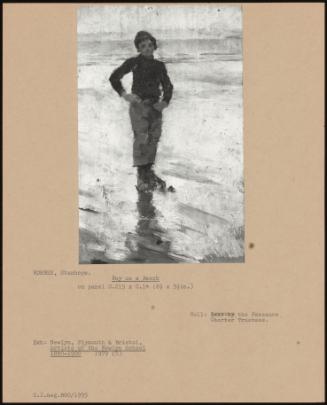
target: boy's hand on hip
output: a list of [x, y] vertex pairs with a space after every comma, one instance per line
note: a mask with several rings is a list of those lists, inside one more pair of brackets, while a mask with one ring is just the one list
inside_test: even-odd
[[130, 93], [123, 93], [122, 96], [127, 102], [134, 103], [140, 103], [141, 101], [140, 97], [137, 96], [137, 95]]
[[161, 112], [163, 109], [168, 107], [168, 103], [164, 101], [160, 101], [158, 102], [154, 104], [153, 105], [153, 109], [154, 107], [157, 111]]

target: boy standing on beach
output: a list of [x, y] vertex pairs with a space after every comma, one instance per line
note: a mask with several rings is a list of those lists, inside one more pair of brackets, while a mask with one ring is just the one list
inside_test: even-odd
[[[139, 53], [138, 56], [127, 59], [121, 66], [114, 70], [109, 79], [114, 90], [130, 104], [129, 111], [132, 127], [134, 133], [133, 156], [133, 166], [137, 167], [138, 172], [137, 189], [140, 191], [146, 191], [158, 187], [163, 190], [166, 188], [166, 183], [154, 173], [153, 166], [156, 155], [158, 143], [161, 135], [162, 123], [162, 110], [167, 107], [172, 97], [173, 87], [168, 75], [164, 63], [158, 60], [154, 59], [153, 53], [157, 48], [156, 39], [149, 33], [145, 31], [141, 31], [136, 34], [134, 42], [135, 46]], [[132, 93], [127, 93], [124, 89], [121, 82], [122, 77], [130, 72], [133, 72], [133, 76]], [[161, 86], [162, 88], [163, 96], [161, 97]]]

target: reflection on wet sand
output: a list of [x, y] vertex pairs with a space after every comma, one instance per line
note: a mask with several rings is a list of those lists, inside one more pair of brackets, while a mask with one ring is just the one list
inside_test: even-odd
[[153, 203], [153, 192], [138, 192], [138, 199], [137, 203], [138, 219], [137, 225], [134, 233], [128, 233], [126, 240], [126, 246], [132, 252], [126, 259], [127, 262], [158, 263], [172, 263], [180, 261], [170, 252], [171, 242], [165, 238], [167, 237], [164, 229], [160, 227], [157, 217], [158, 212]]
[[[133, 172], [128, 175], [122, 172], [122, 178], [129, 179], [124, 183], [120, 183], [119, 187], [111, 187], [106, 183], [99, 183], [87, 194], [81, 189], [80, 196], [80, 263], [159, 263], [244, 262], [243, 252], [244, 226], [236, 226], [232, 217], [228, 218], [224, 213], [223, 208], [231, 210], [229, 195], [229, 190], [217, 184], [210, 185], [171, 177], [168, 181], [177, 186], [177, 193], [171, 193], [167, 191], [137, 192], [132, 184], [134, 177]], [[217, 195], [216, 203], [220, 210], [219, 215], [197, 206], [189, 197], [189, 191], [196, 187], [200, 195], [206, 192], [210, 195]], [[134, 200], [124, 201], [126, 190], [134, 188]]]

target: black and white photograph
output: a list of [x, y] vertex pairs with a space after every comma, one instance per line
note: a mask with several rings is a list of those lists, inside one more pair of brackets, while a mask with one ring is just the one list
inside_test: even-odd
[[79, 264], [134, 263], [244, 263], [244, 166], [243, 143], [243, 75], [242, 8], [236, 5], [198, 4], [131, 4], [79, 6], [77, 20], [78, 42], [77, 62], [78, 74], [78, 159], [79, 260]]

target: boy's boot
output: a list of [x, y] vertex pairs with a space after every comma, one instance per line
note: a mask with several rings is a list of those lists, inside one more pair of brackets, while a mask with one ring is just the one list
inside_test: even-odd
[[152, 167], [150, 169], [150, 173], [151, 183], [152, 183], [154, 188], [157, 188], [162, 191], [166, 189], [166, 182], [163, 180], [158, 176], [157, 176]]
[[150, 163], [143, 166], [144, 172], [144, 181], [148, 184], [148, 188], [151, 190], [153, 190], [157, 188], [157, 184], [156, 177], [152, 169], [153, 164], [151, 163]]
[[138, 175], [137, 181], [137, 185], [136, 187], [138, 191], [146, 191], [150, 189], [151, 189], [151, 183], [149, 173], [149, 165], [143, 165], [137, 167]]

